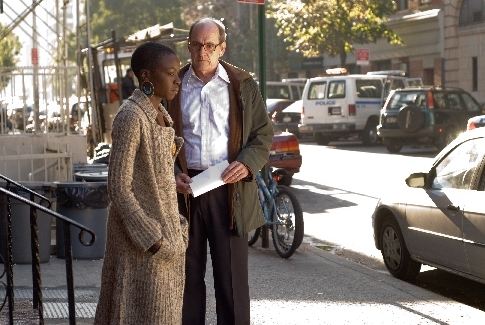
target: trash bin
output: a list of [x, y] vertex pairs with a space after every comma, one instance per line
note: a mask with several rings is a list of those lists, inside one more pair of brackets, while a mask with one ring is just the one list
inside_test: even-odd
[[[13, 263], [18, 264], [32, 264], [31, 240], [30, 217], [30, 206], [11, 197], [12, 233], [12, 253]], [[37, 210], [38, 239], [40, 263], [44, 263], [49, 262], [50, 258], [51, 244], [51, 232], [52, 216], [42, 211]], [[52, 201], [56, 201], [51, 192], [51, 183], [35, 182], [17, 182], [22, 185], [46, 197]], [[30, 193], [14, 185], [10, 186], [11, 191], [26, 199], [30, 199]], [[3, 237], [6, 230], [6, 224], [7, 208], [5, 203], [2, 213], [3, 216], [0, 221], [0, 227]], [[3, 238], [0, 242], [0, 251], [6, 253], [6, 242]], [[34, 202], [40, 203], [40, 198], [35, 197]], [[50, 207], [54, 212], [55, 206], [53, 202]], [[1, 182], [1, 187], [6, 187], [6, 182]], [[43, 203], [43, 206], [47, 207], [47, 203]]]
[[84, 171], [76, 172], [75, 175], [75, 180], [79, 182], [107, 182], [108, 174], [108, 168], [104, 168], [106, 169], [102, 169], [95, 171]]
[[[57, 199], [57, 212], [73, 220], [94, 231], [96, 239], [92, 246], [84, 246], [79, 240], [79, 234], [81, 230], [77, 227], [71, 225], [71, 242], [73, 259], [102, 259], [104, 255], [107, 235], [106, 232], [108, 213], [108, 201], [107, 182], [54, 182], [53, 185]], [[61, 258], [65, 258], [65, 250], [63, 224], [63, 220], [57, 219], [56, 224], [56, 243], [57, 257]], [[83, 239], [88, 242], [91, 240], [89, 233], [85, 233]]]

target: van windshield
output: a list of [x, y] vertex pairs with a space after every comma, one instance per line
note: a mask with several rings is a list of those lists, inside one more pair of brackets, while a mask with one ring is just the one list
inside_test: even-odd
[[325, 94], [327, 82], [315, 82], [310, 84], [310, 87], [308, 93], [308, 99], [312, 100], [325, 98]]

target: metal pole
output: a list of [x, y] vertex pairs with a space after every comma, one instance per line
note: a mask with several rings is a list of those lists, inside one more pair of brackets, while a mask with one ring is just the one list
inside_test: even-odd
[[[266, 55], [265, 22], [265, 4], [260, 4], [262, 5], [258, 5], [258, 17], [259, 51], [259, 83], [260, 91], [264, 101], [266, 101]], [[269, 248], [269, 233], [268, 228], [265, 224], [262, 228], [262, 248]], [[263, 176], [266, 184], [268, 180], [267, 178], [268, 170], [265, 165], [262, 169]]]
[[68, 52], [67, 29], [67, 6], [70, 0], [64, 0], [63, 9], [63, 37], [64, 53], [63, 57], [64, 77], [64, 91], [65, 119], [63, 125], [65, 126], [67, 134], [70, 135], [70, 123], [69, 98], [69, 93], [68, 70], [67, 68], [68, 64]]
[[92, 49], [90, 41], [91, 37], [90, 24], [90, 0], [86, 0], [86, 11], [87, 33], [88, 59], [88, 67], [89, 83], [90, 97], [92, 112], [92, 137], [95, 144], [97, 143], [97, 131], [96, 127], [97, 115], [98, 114], [96, 105], [94, 87], [92, 65]]
[[[34, 101], [33, 105], [34, 119], [34, 133], [36, 134], [40, 131], [39, 108], [39, 96], [38, 73], [38, 53], [37, 55], [37, 62], [33, 62], [33, 89], [34, 95], [33, 93]], [[37, 50], [37, 42], [36, 19], [36, 13], [34, 8], [33, 13], [33, 49]], [[33, 5], [37, 1], [33, 0]], [[26, 126], [24, 122], [24, 132]], [[24, 113], [24, 121], [25, 119], [25, 112]]]
[[[77, 68], [78, 66], [77, 73], [78, 71], [76, 86], [76, 92], [78, 108], [80, 104], [81, 90], [81, 64], [82, 66], [81, 57], [81, 50], [80, 29], [80, 11], [79, 7], [80, 5], [79, 0], [76, 0], [76, 33], [77, 63]], [[82, 117], [78, 116], [78, 123], [80, 123], [81, 118]], [[79, 112], [80, 112], [79, 108], [78, 111]]]

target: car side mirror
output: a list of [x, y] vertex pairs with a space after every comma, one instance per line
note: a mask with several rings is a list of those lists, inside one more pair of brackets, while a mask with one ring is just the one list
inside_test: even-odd
[[407, 177], [406, 179], [406, 183], [409, 187], [418, 188], [424, 188], [426, 184], [427, 173], [414, 173]]

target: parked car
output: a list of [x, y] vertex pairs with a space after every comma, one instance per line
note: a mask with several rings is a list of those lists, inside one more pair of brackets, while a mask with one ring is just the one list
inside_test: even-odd
[[276, 113], [278, 113], [296, 101], [292, 99], [267, 99], [266, 102], [266, 107], [268, 114], [269, 118], [273, 120]]
[[461, 132], [466, 130], [468, 118], [483, 114], [481, 105], [467, 92], [458, 88], [445, 88], [428, 86], [414, 88], [398, 89], [391, 92], [380, 113], [380, 123], [377, 127], [377, 131], [388, 151], [392, 153], [397, 153], [401, 150], [403, 145], [408, 143], [429, 144], [435, 145], [438, 149], [442, 149], [454, 139]]
[[273, 177], [279, 184], [288, 186], [291, 185], [292, 179], [294, 174], [299, 172], [302, 164], [302, 158], [299, 147], [299, 142], [296, 136], [291, 133], [282, 131], [272, 122], [274, 132], [273, 143], [270, 152], [269, 160], [267, 166], [273, 167]]
[[299, 139], [300, 135], [298, 128], [299, 124], [301, 124], [301, 115], [303, 107], [303, 100], [298, 100], [293, 103], [281, 111], [274, 113], [272, 119], [278, 127], [279, 129], [295, 134]]
[[417, 276], [423, 263], [485, 284], [485, 207], [482, 203], [485, 199], [485, 128], [479, 128], [461, 134], [438, 154], [427, 171], [414, 173], [407, 177], [401, 188], [394, 187], [389, 191], [385, 191], [386, 195], [379, 200], [372, 217], [375, 245], [381, 252], [388, 271], [394, 276], [403, 280], [411, 280]]
[[477, 128], [485, 126], [485, 115], [478, 115], [480, 116], [476, 116], [469, 119], [467, 123], [467, 130], [471, 130]]

